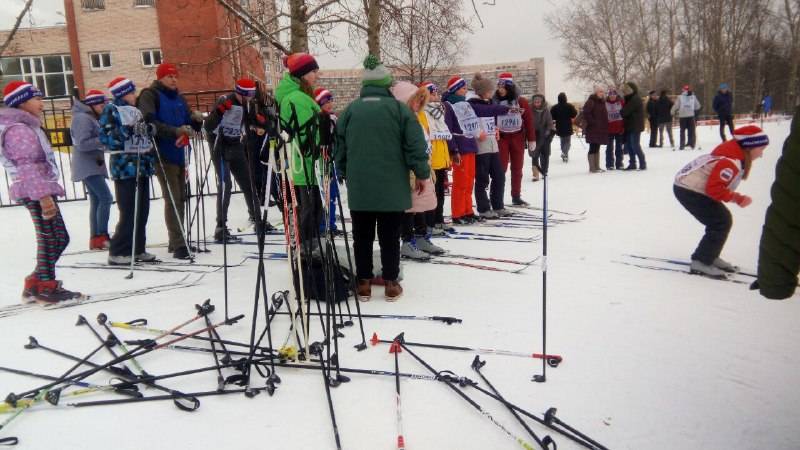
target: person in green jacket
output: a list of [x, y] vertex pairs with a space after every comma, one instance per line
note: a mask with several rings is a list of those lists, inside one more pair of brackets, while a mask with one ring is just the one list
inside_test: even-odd
[[288, 70], [279, 83], [276, 90], [276, 100], [279, 106], [281, 127], [290, 136], [288, 144], [290, 177], [296, 189], [299, 218], [299, 232], [303, 253], [314, 252], [318, 247], [314, 244], [319, 231], [318, 225], [322, 219], [322, 204], [316, 174], [315, 165], [319, 157], [319, 137], [318, 128], [320, 109], [314, 98], [313, 92], [318, 76], [319, 67], [314, 57], [306, 53], [295, 53], [284, 58], [284, 64]]
[[400, 229], [404, 210], [411, 208], [411, 187], [409, 183], [409, 171], [413, 171], [416, 178], [415, 190], [421, 192], [430, 174], [425, 136], [418, 121], [408, 106], [396, 100], [389, 89], [393, 81], [391, 73], [375, 56], [371, 55], [364, 60], [364, 71], [360, 98], [351, 103], [340, 117], [337, 126], [337, 147], [335, 151], [336, 166], [340, 175], [346, 179], [348, 191], [348, 202], [351, 213], [359, 299], [367, 302], [371, 297], [371, 281], [373, 277], [372, 252], [376, 226], [381, 253], [382, 272], [386, 301], [396, 301], [403, 292], [398, 282], [400, 254]]
[[797, 288], [800, 268], [800, 162], [800, 107], [795, 112], [791, 127], [791, 132], [784, 144], [782, 154], [776, 166], [776, 178], [771, 189], [772, 204], [768, 207], [760, 241], [757, 280], [750, 288], [759, 290], [761, 295], [769, 299], [779, 300], [791, 297]]

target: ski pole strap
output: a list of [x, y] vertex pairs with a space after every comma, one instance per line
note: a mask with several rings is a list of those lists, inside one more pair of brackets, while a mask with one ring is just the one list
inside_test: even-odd
[[200, 405], [199, 399], [195, 397], [190, 395], [184, 394], [178, 391], [171, 391], [170, 393], [173, 397], [173, 402], [176, 407], [184, 411], [190, 412], [194, 411], [198, 409]]
[[18, 438], [14, 437], [7, 437], [3, 438], [0, 438], [0, 445], [7, 446], [14, 446], [18, 444]]

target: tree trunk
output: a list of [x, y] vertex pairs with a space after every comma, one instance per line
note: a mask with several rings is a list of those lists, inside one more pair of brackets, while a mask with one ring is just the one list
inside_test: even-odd
[[380, 19], [380, 7], [381, 0], [366, 0], [367, 8], [367, 45], [369, 53], [381, 58], [380, 39], [381, 24]]
[[305, 0], [290, 0], [290, 51], [293, 53], [304, 52], [308, 52], [308, 38], [307, 19], [306, 15], [307, 9]]

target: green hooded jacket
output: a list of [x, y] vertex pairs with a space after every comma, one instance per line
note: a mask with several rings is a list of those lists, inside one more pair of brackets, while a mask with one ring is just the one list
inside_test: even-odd
[[791, 297], [797, 288], [800, 265], [800, 107], [795, 112], [790, 134], [783, 146], [782, 154], [776, 166], [776, 177], [771, 189], [772, 202], [767, 210], [759, 247], [757, 282], [754, 287], [758, 287], [762, 296], [771, 299], [785, 299]]
[[348, 192], [348, 204], [352, 211], [405, 211], [411, 207], [410, 170], [419, 179], [428, 179], [430, 175], [425, 135], [413, 112], [404, 104], [396, 100], [387, 88], [366, 85], [361, 91], [360, 98], [351, 103], [337, 121], [337, 143], [335, 157], [338, 174], [346, 177]]
[[[311, 120], [317, 121], [320, 108], [314, 99], [301, 90], [300, 81], [286, 72], [278, 85], [275, 96], [279, 106], [282, 126], [290, 135], [294, 133], [286, 128], [290, 126], [293, 110], [296, 114], [299, 132], [289, 145], [289, 150], [291, 154], [293, 169], [292, 177], [294, 184], [300, 186], [317, 185], [314, 166], [315, 160], [310, 154], [304, 158], [300, 154], [300, 148], [308, 148], [308, 129], [304, 126]], [[313, 126], [313, 147], [319, 144], [319, 137], [318, 126]]]

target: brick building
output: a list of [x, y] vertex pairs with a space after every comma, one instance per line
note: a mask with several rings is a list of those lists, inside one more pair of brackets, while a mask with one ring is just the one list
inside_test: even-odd
[[71, 94], [71, 86], [76, 85], [83, 91], [94, 88], [105, 89], [110, 80], [121, 75], [132, 79], [140, 89], [147, 86], [155, 79], [155, 67], [164, 60], [179, 66], [181, 91], [229, 90], [236, 79], [245, 76], [260, 80], [269, 88], [274, 88], [282, 70], [280, 59], [273, 50], [259, 42], [243, 42], [241, 25], [214, 0], [64, 0], [66, 26], [18, 30], [10, 49], [0, 63], [1, 72], [0, 87], [17, 78], [32, 81], [49, 97], [59, 97]]
[[[511, 72], [523, 95], [529, 97], [536, 93], [545, 93], [544, 64], [544, 58], [532, 58], [526, 61], [459, 66], [450, 70], [443, 70], [431, 77], [434, 82], [444, 89], [449, 78], [454, 75], [459, 75], [469, 82], [477, 71], [492, 79], [496, 79], [501, 72]], [[342, 109], [353, 100], [358, 97], [361, 87], [362, 70], [358, 69], [339, 70], [335, 69], [330, 70], [323, 67], [319, 85], [331, 90], [337, 100], [337, 109]], [[401, 76], [397, 76], [398, 79], [406, 79]]]

